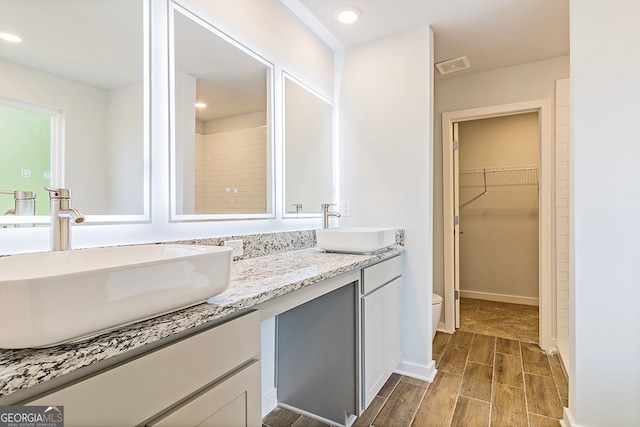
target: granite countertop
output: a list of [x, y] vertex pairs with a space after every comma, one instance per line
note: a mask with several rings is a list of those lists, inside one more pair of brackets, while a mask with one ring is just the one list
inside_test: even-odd
[[0, 398], [73, 372], [79, 369], [155, 342], [206, 323], [225, 317], [296, 290], [352, 270], [398, 255], [405, 249], [401, 246], [393, 246], [388, 250], [374, 255], [359, 255], [326, 253], [316, 248], [282, 253], [233, 262], [230, 284], [226, 291], [202, 304], [120, 328], [80, 342], [41, 349], [0, 350]]

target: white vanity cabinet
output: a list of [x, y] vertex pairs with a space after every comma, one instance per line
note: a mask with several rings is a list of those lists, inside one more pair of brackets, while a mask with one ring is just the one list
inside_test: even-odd
[[64, 406], [65, 422], [66, 427], [112, 426], [213, 426], [228, 427], [261, 425], [260, 352], [260, 313], [254, 311], [192, 335], [106, 369], [25, 403], [31, 405], [53, 405]]
[[366, 268], [362, 269], [361, 294], [361, 310], [362, 382], [362, 410], [366, 409], [400, 362], [402, 357], [401, 338], [402, 270], [402, 256], [397, 256]]

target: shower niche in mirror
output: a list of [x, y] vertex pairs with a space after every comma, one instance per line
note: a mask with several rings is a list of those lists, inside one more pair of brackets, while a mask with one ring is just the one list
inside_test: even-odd
[[73, 189], [74, 205], [81, 210], [89, 222], [146, 221], [149, 217], [149, 140], [148, 136], [149, 84], [149, 0], [114, 1], [108, 0], [65, 1], [61, 0], [40, 1], [10, 0], [0, 2], [0, 30], [21, 36], [21, 42], [0, 41], [0, 149], [3, 155], [0, 171], [0, 189], [6, 192], [29, 191], [35, 194], [35, 216], [28, 218], [11, 216], [15, 198], [9, 194], [0, 195], [0, 225], [10, 227], [17, 222], [49, 223], [49, 194], [43, 186], [65, 187]]
[[170, 38], [171, 178], [171, 220], [178, 221], [264, 218], [274, 217], [273, 208], [272, 87], [272, 65], [265, 60], [198, 17], [174, 3], [170, 3], [169, 33]]
[[283, 72], [284, 102], [284, 195], [283, 217], [318, 216], [322, 211], [321, 204], [334, 201], [334, 111], [332, 102], [301, 82]]

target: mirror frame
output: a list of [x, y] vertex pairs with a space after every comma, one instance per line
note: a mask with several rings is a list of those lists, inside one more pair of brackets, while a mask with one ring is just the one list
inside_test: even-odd
[[287, 219], [314, 218], [319, 218], [323, 216], [322, 212], [298, 213], [287, 213], [286, 186], [286, 175], [287, 171], [286, 164], [286, 119], [285, 115], [286, 107], [286, 80], [291, 81], [326, 103], [331, 107], [331, 111], [332, 139], [331, 143], [332, 151], [332, 180], [331, 184], [332, 190], [332, 195], [331, 200], [322, 201], [325, 202], [338, 204], [338, 157], [338, 148], [336, 110], [335, 103], [305, 83], [283, 70], [282, 75], [282, 132], [283, 136], [282, 141], [282, 218]]
[[[170, 194], [169, 200], [170, 204], [170, 222], [216, 221], [225, 220], [268, 219], [275, 218], [275, 166], [274, 107], [274, 64], [189, 10], [174, 1], [170, 0], [168, 18], [169, 50], [168, 54], [169, 62], [169, 144], [170, 172], [169, 176]], [[268, 211], [264, 213], [246, 214], [237, 213], [233, 214], [186, 214], [177, 212], [177, 199], [176, 130], [175, 59], [175, 30], [174, 21], [175, 13], [180, 13], [231, 45], [265, 65], [268, 70], [268, 77], [266, 83], [267, 103], [266, 107], [267, 139], [267, 201]]]
[[[143, 75], [142, 123], [143, 137], [141, 142], [143, 146], [143, 197], [142, 204], [143, 210], [142, 214], [85, 214], [85, 223], [90, 224], [147, 223], [151, 220], [150, 211], [151, 202], [150, 197], [151, 176], [150, 159], [151, 132], [150, 128], [151, 102], [151, 78], [150, 74], [151, 60], [151, 36], [150, 32], [151, 0], [139, 0], [142, 11]], [[51, 187], [65, 188], [65, 157], [64, 124], [60, 118], [64, 116], [64, 111], [59, 111], [57, 116], [52, 116], [51, 172], [52, 174]], [[38, 225], [46, 225], [51, 223], [50, 215], [35, 215], [33, 216], [0, 216], [0, 225], [31, 223]], [[78, 200], [76, 204], [77, 208], [82, 212], [82, 201]], [[50, 113], [54, 109], [46, 110], [45, 114]], [[46, 194], [44, 188], [40, 195]], [[9, 102], [13, 101], [8, 98], [3, 98]], [[14, 101], [19, 105], [21, 101]]]

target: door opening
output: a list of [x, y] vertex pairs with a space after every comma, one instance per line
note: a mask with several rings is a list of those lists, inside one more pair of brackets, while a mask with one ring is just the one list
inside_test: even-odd
[[456, 282], [460, 297], [455, 327], [474, 332], [531, 342], [538, 342], [539, 268], [538, 252], [539, 229], [539, 176], [539, 124], [538, 111], [460, 122], [454, 124], [455, 139], [458, 143], [454, 171], [455, 211], [458, 218], [456, 240]]
[[[466, 203], [470, 206], [484, 198], [484, 184], [491, 185], [488, 175], [483, 172], [475, 175], [480, 178], [480, 192], [476, 194], [462, 194], [456, 190], [465, 183], [458, 181], [468, 178], [453, 172], [460, 170], [489, 169], [489, 166], [480, 168], [460, 166], [459, 151], [454, 149], [454, 133], [460, 131], [459, 124], [474, 120], [532, 113], [538, 116], [539, 144], [537, 151], [537, 162], [539, 166], [537, 191], [539, 211], [537, 235], [538, 246], [537, 281], [537, 291], [539, 318], [539, 340], [541, 348], [550, 350], [555, 348], [554, 330], [553, 273], [552, 197], [553, 193], [553, 147], [551, 119], [551, 101], [546, 99], [520, 103], [443, 113], [443, 190], [445, 223], [443, 228], [444, 244], [444, 323], [440, 328], [451, 334], [459, 324], [459, 312], [460, 280], [465, 274], [464, 268], [459, 268], [460, 231], [465, 233], [465, 229], [461, 227], [459, 206]], [[530, 162], [522, 162], [517, 169], [526, 169], [522, 171], [510, 171], [511, 165], [502, 172], [497, 172], [500, 168], [490, 164], [496, 175], [501, 174], [505, 177], [518, 173], [533, 174], [529, 169], [535, 169]], [[529, 285], [529, 298], [535, 298], [534, 293]]]

